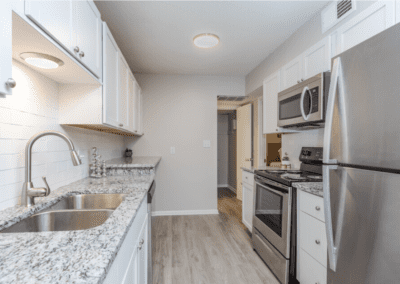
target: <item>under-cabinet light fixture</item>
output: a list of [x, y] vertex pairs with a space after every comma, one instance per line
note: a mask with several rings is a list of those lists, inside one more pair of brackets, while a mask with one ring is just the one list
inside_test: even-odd
[[54, 69], [64, 65], [63, 61], [53, 56], [46, 54], [39, 53], [33, 52], [27, 52], [25, 53], [21, 53], [20, 56], [24, 61], [33, 66], [44, 69]]

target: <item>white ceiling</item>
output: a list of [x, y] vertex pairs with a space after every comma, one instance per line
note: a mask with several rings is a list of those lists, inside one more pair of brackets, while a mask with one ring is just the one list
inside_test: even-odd
[[[245, 1], [241, 2], [215, 1], [164, 1], [160, 2], [146, 1], [95, 1], [102, 15], [102, 19], [106, 21], [133, 72], [138, 73], [215, 75], [246, 75], [282, 43], [302, 25], [325, 6], [328, 1]], [[195, 47], [192, 40], [194, 36], [201, 33], [212, 33], [218, 35], [221, 41], [217, 47], [210, 49], [202, 49]]]

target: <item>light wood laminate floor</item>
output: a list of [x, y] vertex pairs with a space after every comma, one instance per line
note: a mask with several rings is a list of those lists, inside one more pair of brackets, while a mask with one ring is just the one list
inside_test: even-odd
[[162, 216], [153, 218], [153, 284], [220, 284], [224, 283], [235, 284], [249, 283], [254, 284], [262, 283], [275, 284], [279, 283], [268, 268], [253, 250], [250, 237], [236, 216], [225, 212], [221, 212], [217, 215], [184, 216]]

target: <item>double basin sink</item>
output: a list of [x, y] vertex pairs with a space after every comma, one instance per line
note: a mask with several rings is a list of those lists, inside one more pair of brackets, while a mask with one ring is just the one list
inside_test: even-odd
[[10, 227], [3, 230], [0, 233], [12, 233], [35, 232], [62, 231], [79, 230], [83, 230], [95, 227], [104, 223], [125, 198], [127, 194], [81, 194], [66, 197], [48, 208], [42, 210], [38, 213], [15, 224]]

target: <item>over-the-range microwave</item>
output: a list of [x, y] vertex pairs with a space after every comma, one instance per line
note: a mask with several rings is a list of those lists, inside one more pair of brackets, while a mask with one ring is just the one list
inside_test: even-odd
[[324, 127], [325, 122], [326, 108], [328, 97], [330, 81], [330, 72], [324, 72], [299, 83], [298, 84], [278, 93], [278, 126], [286, 128], [292, 127], [305, 129], [310, 128], [319, 128]]

